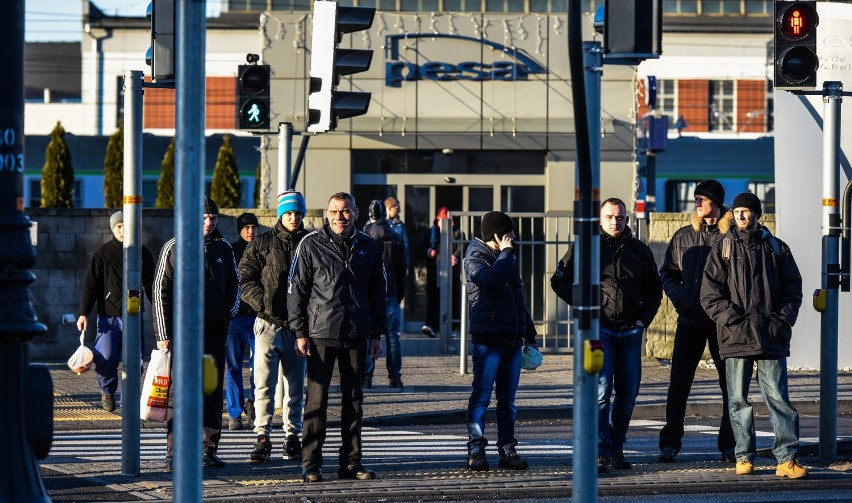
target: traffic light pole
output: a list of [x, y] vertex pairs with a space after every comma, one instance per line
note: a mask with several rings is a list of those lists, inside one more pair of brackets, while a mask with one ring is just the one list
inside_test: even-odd
[[123, 334], [122, 339], [122, 462], [121, 474], [127, 476], [138, 476], [140, 472], [140, 407], [142, 307], [141, 267], [142, 143], [142, 107], [143, 71], [127, 71], [124, 78], [124, 149], [123, 214], [124, 231], [123, 244], [123, 271], [124, 299], [122, 313]]
[[820, 461], [827, 462], [833, 461], [837, 455], [837, 440], [838, 332], [838, 300], [841, 275], [839, 253], [841, 227], [838, 198], [839, 190], [839, 173], [837, 155], [839, 149], [842, 94], [842, 83], [837, 81], [828, 81], [823, 84], [823, 183], [822, 206], [823, 210], [822, 231], [822, 271], [821, 286], [825, 295], [825, 308], [821, 315], [820, 388], [820, 407], [819, 452]]
[[276, 194], [280, 194], [287, 190], [291, 187], [292, 161], [292, 147], [293, 127], [292, 123], [287, 122], [279, 123], [278, 138], [278, 162], [277, 185], [277, 190]]
[[[13, 0], [0, 3], [0, 46], [4, 47], [5, 76], [0, 79], [0, 195], [0, 265], [0, 383], [0, 394], [3, 398], [4, 413], [0, 415], [0, 502], [50, 502], [40, 474], [37, 459], [46, 457], [52, 439], [53, 395], [49, 373], [43, 365], [35, 366], [28, 363], [28, 341], [47, 332], [46, 326], [37, 322], [29, 293], [29, 286], [36, 278], [29, 270], [35, 262], [36, 254], [30, 239], [31, 222], [23, 212], [24, 122], [24, 0]], [[33, 414], [33, 407], [41, 415], [45, 410], [49, 422]], [[32, 378], [36, 372], [39, 380]]]

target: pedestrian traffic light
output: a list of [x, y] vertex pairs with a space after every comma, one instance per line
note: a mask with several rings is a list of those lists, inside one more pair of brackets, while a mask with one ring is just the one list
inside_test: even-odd
[[816, 35], [819, 19], [816, 10], [816, 1], [783, 1], [775, 0], [774, 5], [774, 88], [786, 90], [799, 90], [812, 89], [817, 86], [816, 74], [818, 66], [816, 50], [817, 39]]
[[338, 48], [344, 34], [369, 29], [373, 21], [375, 9], [366, 7], [343, 7], [332, 1], [316, 1], [314, 4], [309, 96], [308, 101], [307, 132], [320, 133], [335, 130], [338, 119], [349, 118], [365, 114], [368, 110], [371, 92], [344, 92], [337, 89], [341, 76], [354, 74], [368, 70], [372, 59], [373, 50], [345, 49]]
[[147, 7], [146, 15], [151, 23], [151, 45], [146, 54], [146, 63], [152, 68], [151, 75], [152, 81], [158, 83], [173, 83], [175, 79], [175, 16], [175, 0], [152, 0]]
[[263, 65], [253, 64], [249, 65], [239, 65], [238, 72], [238, 92], [239, 96], [237, 106], [239, 129], [244, 130], [268, 130], [270, 125], [270, 65]]

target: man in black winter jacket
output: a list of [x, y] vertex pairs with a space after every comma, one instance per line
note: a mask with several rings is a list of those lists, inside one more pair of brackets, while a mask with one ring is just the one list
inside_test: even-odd
[[[93, 355], [98, 383], [102, 392], [102, 408], [110, 413], [116, 409], [115, 396], [118, 384], [118, 366], [121, 361], [123, 328], [122, 323], [124, 291], [123, 284], [123, 211], [117, 211], [110, 216], [110, 227], [114, 237], [95, 251], [88, 269], [81, 294], [77, 329], [83, 332], [88, 329], [88, 317], [93, 307], [97, 303], [97, 330]], [[151, 302], [154, 265], [153, 256], [143, 244], [141, 252], [141, 277], [143, 289]], [[142, 349], [144, 353], [144, 330], [140, 334]], [[140, 324], [143, 317], [139, 316]]]
[[[217, 371], [217, 383], [213, 392], [203, 397], [202, 414], [203, 428], [202, 451], [202, 462], [204, 466], [221, 467], [225, 464], [217, 455], [222, 426], [223, 382], [225, 363], [225, 346], [229, 323], [239, 307], [239, 284], [234, 256], [231, 246], [217, 229], [219, 212], [214, 200], [205, 196], [203, 228], [204, 238], [204, 334], [178, 334], [177, 337], [195, 337], [203, 335], [203, 353], [212, 355]], [[172, 349], [171, 341], [177, 335], [173, 333], [175, 246], [176, 241], [173, 237], [162, 248], [157, 265], [153, 289], [154, 327], [158, 349]], [[170, 386], [166, 419], [167, 439], [166, 470], [171, 471], [173, 452], [173, 422], [175, 394], [174, 386]]]
[[717, 180], [707, 180], [698, 184], [694, 190], [695, 202], [695, 211], [691, 216], [691, 222], [674, 233], [667, 249], [663, 265], [660, 271], [664, 290], [678, 313], [678, 318], [671, 363], [670, 380], [666, 405], [666, 423], [660, 433], [659, 444], [660, 451], [659, 458], [661, 462], [673, 462], [681, 449], [684, 432], [684, 420], [687, 401], [698, 364], [707, 345], [717, 371], [723, 400], [723, 407], [717, 443], [723, 462], [736, 462], [734, 454], [735, 441], [731, 427], [728, 411], [728, 398], [724, 364], [720, 357], [715, 322], [709, 318], [700, 305], [699, 296], [705, 264], [711, 249], [721, 237], [717, 223], [725, 212], [724, 203], [725, 192], [723, 187]]
[[[395, 388], [402, 388], [401, 371], [402, 366], [400, 340], [400, 304], [404, 298], [406, 270], [405, 253], [405, 246], [402, 240], [394, 230], [384, 213], [385, 204], [378, 200], [373, 200], [369, 207], [369, 221], [364, 227], [364, 231], [378, 242], [382, 247], [382, 254], [387, 283], [386, 300], [386, 310], [387, 328], [385, 336], [386, 362], [390, 387]], [[371, 388], [375, 365], [375, 360], [367, 357], [364, 384], [364, 388]]]
[[353, 227], [358, 214], [354, 196], [341, 192], [330, 197], [327, 209], [328, 224], [306, 236], [298, 246], [290, 270], [288, 297], [289, 326], [297, 338], [297, 352], [307, 358], [307, 394], [304, 415], [302, 478], [307, 482], [322, 481], [322, 448], [326, 435], [328, 394], [335, 363], [340, 377], [342, 444], [339, 451], [339, 478], [365, 480], [374, 479], [376, 474], [361, 465], [361, 427], [363, 394], [361, 385], [366, 355], [376, 358], [381, 354], [381, 334], [386, 330], [385, 313], [385, 298], [386, 286], [381, 248], [375, 240]]
[[[775, 436], [773, 452], [777, 462], [776, 475], [780, 477], [799, 478], [807, 477], [808, 473], [796, 460], [799, 438], [799, 417], [788, 396], [786, 357], [790, 355], [790, 340], [802, 301], [802, 279], [789, 247], [757, 222], [763, 210], [760, 201], [753, 193], [742, 193], [735, 198], [732, 207], [732, 218], [719, 222], [723, 237], [712, 250], [705, 267], [700, 297], [702, 307], [716, 323], [720, 356], [725, 359], [730, 417], [736, 442], [736, 475], [753, 474], [756, 449], [753, 410], [748, 400], [749, 385], [756, 365], [759, 386], [766, 402]], [[737, 226], [728, 230], [733, 221]]]
[[302, 194], [296, 191], [286, 191], [278, 196], [277, 221], [272, 229], [256, 238], [249, 246], [239, 266], [242, 299], [258, 313], [254, 323], [255, 351], [254, 367], [256, 388], [254, 393], [256, 417], [254, 428], [257, 437], [249, 461], [258, 463], [269, 461], [272, 454], [271, 436], [276, 390], [279, 380], [279, 367], [283, 370], [284, 397], [283, 402], [283, 430], [286, 435], [284, 450], [284, 458], [299, 460], [303, 456], [299, 436], [302, 432], [303, 420], [302, 416], [303, 408], [306, 361], [296, 353], [294, 333], [289, 328], [287, 318], [287, 285], [292, 258], [299, 243], [308, 232], [304, 229], [303, 220], [306, 213], [306, 205]]
[[463, 263], [470, 305], [470, 331], [472, 340], [473, 372], [472, 390], [467, 409], [468, 441], [468, 468], [474, 471], [485, 471], [490, 468], [484, 451], [488, 443], [485, 433], [484, 415], [490, 403], [492, 391], [496, 382], [497, 447], [500, 467], [516, 470], [527, 470], [528, 464], [516, 451], [515, 425], [516, 415], [515, 396], [519, 383], [523, 345], [536, 346], [536, 331], [526, 304], [514, 249], [515, 232], [511, 218], [503, 212], [491, 211], [482, 216], [481, 227], [482, 239], [475, 239], [468, 247]]
[[[599, 375], [598, 408], [598, 470], [603, 473], [610, 468], [629, 469], [633, 466], [624, 459], [623, 446], [641, 382], [641, 357], [643, 333], [656, 314], [662, 299], [662, 285], [653, 254], [649, 247], [631, 235], [624, 203], [618, 198], [609, 198], [602, 203], [600, 209], [601, 236], [600, 241], [600, 284], [601, 294], [600, 339], [604, 347], [604, 365]], [[574, 273], [573, 246], [560, 261], [551, 280], [551, 287], [558, 296], [570, 304]], [[614, 389], [616, 395], [609, 404]]]

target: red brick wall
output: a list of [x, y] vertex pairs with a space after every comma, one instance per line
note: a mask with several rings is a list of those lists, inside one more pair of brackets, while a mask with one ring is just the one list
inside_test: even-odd
[[677, 83], [677, 108], [678, 112], [684, 119], [687, 125], [686, 133], [708, 132], [708, 122], [709, 84], [708, 80], [697, 80], [679, 80]]
[[[234, 77], [206, 77], [206, 102], [205, 106], [206, 124], [206, 129], [236, 129], [236, 86]], [[143, 129], [171, 129], [175, 127], [175, 90], [158, 88], [145, 88], [144, 92], [143, 121]], [[151, 81], [147, 77], [145, 81]]]
[[[736, 91], [736, 106], [737, 114], [736, 123], [738, 132], [766, 132], [766, 119], [765, 115], [766, 103], [766, 82], [762, 80], [738, 80]], [[752, 117], [748, 117], [751, 113]]]

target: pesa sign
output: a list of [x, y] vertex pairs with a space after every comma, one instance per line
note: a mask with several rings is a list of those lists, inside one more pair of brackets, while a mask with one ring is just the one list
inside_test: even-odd
[[[442, 81], [455, 81], [459, 80], [478, 81], [500, 80], [504, 81], [527, 80], [530, 74], [546, 74], [548, 69], [521, 50], [512, 48], [486, 40], [466, 36], [426, 33], [415, 34], [394, 34], [386, 37], [386, 87], [400, 87], [403, 81], [431, 80]], [[467, 41], [488, 46], [514, 59], [516, 61], [496, 61], [490, 64], [477, 61], [460, 62], [455, 64], [435, 61], [430, 61], [420, 65], [413, 62], [400, 60], [399, 45], [401, 41], [427, 37], [433, 39], [449, 39]]]

